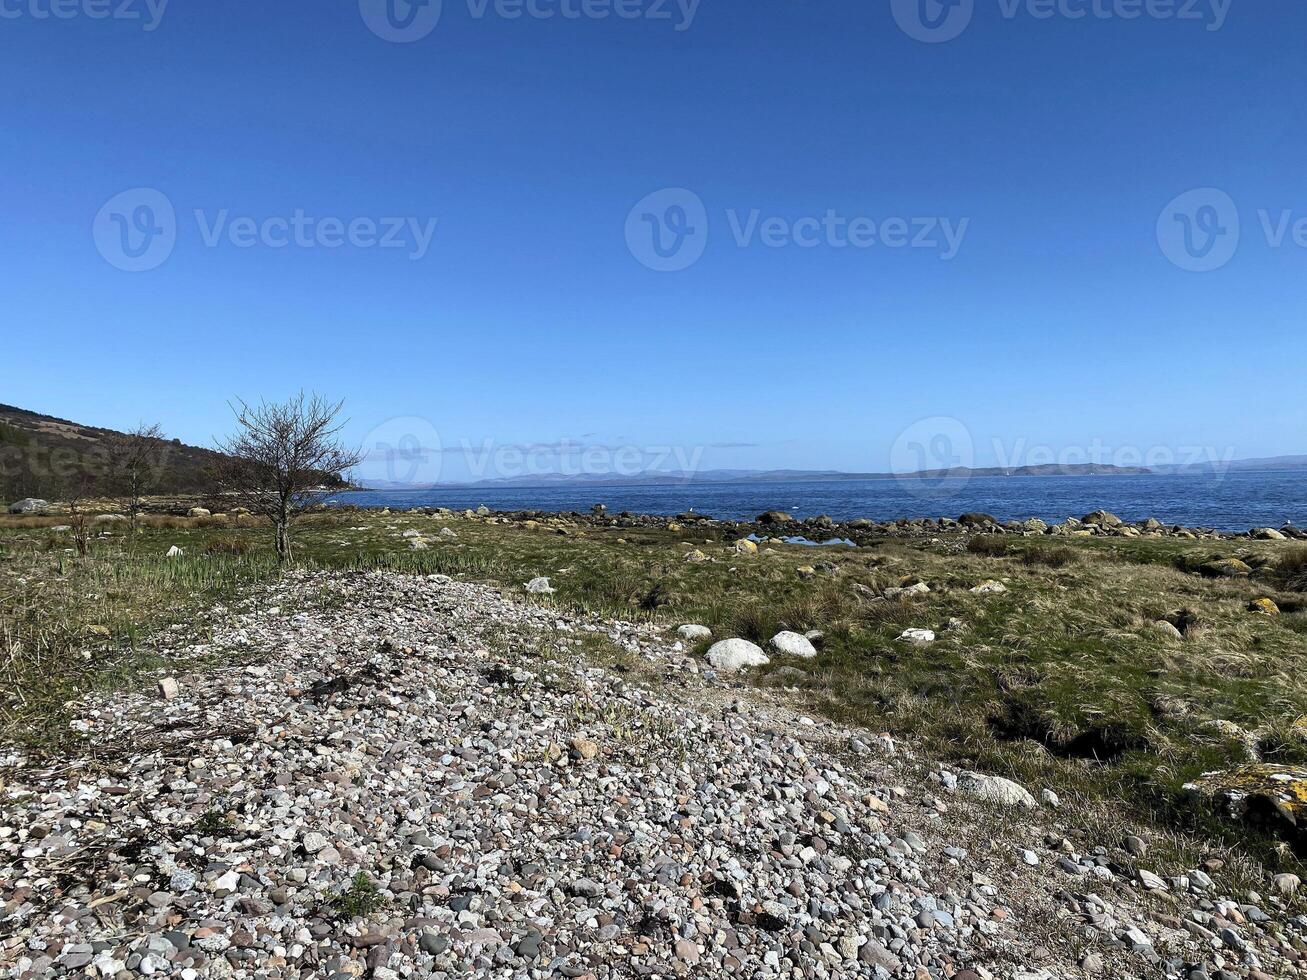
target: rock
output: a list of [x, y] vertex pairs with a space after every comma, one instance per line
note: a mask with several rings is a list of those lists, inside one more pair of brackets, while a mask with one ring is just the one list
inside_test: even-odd
[[166, 677], [158, 682], [158, 689], [161, 697], [167, 701], [171, 701], [177, 698], [180, 694], [180, 687], [178, 681], [173, 677]]
[[1200, 572], [1209, 577], [1246, 577], [1252, 574], [1252, 568], [1240, 559], [1231, 557], [1206, 562], [1199, 567]]
[[1250, 536], [1255, 539], [1260, 540], [1274, 540], [1278, 541], [1287, 539], [1285, 534], [1278, 530], [1267, 527], [1251, 529]]
[[796, 567], [796, 574], [800, 579], [805, 580], [813, 578], [816, 573], [815, 567], [811, 565], [804, 565]]
[[187, 513], [188, 517], [192, 518], [211, 517], [211, 511], [202, 507], [196, 506], [189, 509]]
[[883, 945], [874, 939], [870, 939], [859, 949], [858, 960], [865, 965], [878, 968], [892, 976], [898, 974], [902, 968], [901, 960], [893, 954]]
[[683, 559], [688, 563], [704, 563], [710, 561], [710, 557], [698, 548], [687, 553]]
[[1142, 856], [1146, 854], [1148, 849], [1147, 841], [1135, 835], [1130, 835], [1125, 837], [1123, 844], [1125, 850], [1130, 854], [1134, 856]]
[[8, 508], [8, 513], [16, 515], [40, 513], [49, 508], [49, 503], [43, 499], [33, 498], [25, 498], [11, 504]]
[[756, 555], [758, 552], [758, 547], [756, 543], [746, 538], [742, 538], [735, 542], [734, 547], [736, 552], [745, 555]]
[[925, 582], [918, 582], [909, 586], [903, 587], [889, 587], [884, 590], [884, 597], [893, 600], [911, 598], [920, 595], [930, 594], [930, 587]]
[[696, 642], [701, 640], [710, 638], [713, 632], [707, 627], [696, 624], [685, 624], [677, 628], [677, 634], [683, 639], [689, 642]]
[[756, 523], [767, 525], [789, 523], [794, 520], [788, 513], [777, 510], [772, 510], [759, 515], [756, 519]]
[[768, 665], [770, 660], [760, 647], [750, 641], [739, 638], [732, 638], [717, 642], [709, 649], [706, 655], [707, 662], [716, 669], [726, 671], [736, 671], [751, 667]]
[[456, 539], [458, 536], [454, 530], [446, 526], [446, 527], [439, 528], [438, 536], [444, 539]]
[[1123, 523], [1121, 519], [1115, 515], [1104, 510], [1097, 510], [1085, 515], [1081, 519], [1081, 523], [1089, 525], [1094, 525], [1106, 528], [1114, 528], [1119, 526]]
[[541, 576], [532, 579], [525, 584], [526, 591], [531, 594], [554, 594], [556, 591], [551, 585], [548, 577]]
[[1007, 587], [1001, 582], [993, 580], [988, 580], [968, 590], [973, 594], [982, 595], [1006, 593]]
[[963, 771], [958, 778], [958, 789], [970, 796], [991, 802], [1011, 806], [1034, 808], [1036, 804], [1034, 797], [1021, 785], [1007, 778], [968, 771]]
[[1041, 792], [1041, 799], [1044, 804], [1052, 809], [1056, 809], [1060, 808], [1060, 797], [1052, 789], [1044, 788]]
[[1302, 847], [1307, 842], [1307, 768], [1260, 763], [1252, 763], [1235, 768], [1207, 773], [1182, 787], [1194, 801], [1237, 823], [1270, 824]]
[[969, 512], [961, 515], [957, 520], [959, 524], [975, 526], [998, 525], [999, 521], [991, 515], [978, 512]]
[[771, 638], [770, 645], [775, 652], [780, 654], [803, 658], [811, 658], [816, 656], [817, 652], [811, 641], [804, 635], [790, 631], [781, 631]]
[[176, 558], [183, 557], [185, 553], [181, 547], [173, 545], [168, 550], [165, 555], [166, 558]]
[[309, 854], [315, 854], [328, 847], [329, 840], [321, 833], [311, 831], [304, 834], [301, 838], [301, 845], [304, 851]]
[[1145, 869], [1138, 869], [1136, 873], [1136, 877], [1140, 884], [1146, 889], [1154, 891], [1164, 891], [1168, 890], [1168, 886], [1159, 876], [1152, 872]]
[[1166, 620], [1158, 620], [1152, 624], [1153, 628], [1166, 639], [1177, 641], [1183, 641], [1184, 635], [1174, 624]]
[[904, 630], [898, 638], [901, 641], [909, 643], [915, 646], [926, 646], [936, 641], [936, 634], [932, 630], [921, 628], [910, 628]]
[[1301, 879], [1296, 874], [1288, 873], [1281, 873], [1275, 875], [1273, 879], [1274, 886], [1279, 893], [1285, 895], [1292, 895], [1296, 894], [1301, 885]]
[[1278, 605], [1271, 599], [1267, 597], [1263, 597], [1251, 601], [1248, 605], [1249, 611], [1271, 616], [1277, 616], [1281, 613]]

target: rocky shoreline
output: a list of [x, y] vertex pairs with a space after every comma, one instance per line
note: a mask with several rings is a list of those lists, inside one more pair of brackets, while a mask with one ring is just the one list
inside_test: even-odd
[[[988, 514], [970, 513], [954, 518], [905, 518], [892, 521], [877, 521], [861, 518], [841, 522], [824, 515], [799, 520], [782, 511], [767, 511], [750, 522], [719, 519], [694, 512], [668, 516], [623, 512], [611, 515], [599, 504], [589, 513], [528, 510], [518, 511], [493, 511], [486, 507], [457, 512], [467, 518], [481, 518], [515, 523], [573, 527], [581, 526], [655, 529], [718, 528], [738, 536], [756, 535], [779, 538], [794, 537], [817, 543], [837, 538], [857, 543], [885, 537], [926, 538], [950, 534], [979, 534], [1061, 538], [1101, 537], [1118, 538], [1172, 538], [1188, 540], [1307, 540], [1307, 530], [1288, 523], [1280, 528], [1254, 528], [1244, 532], [1166, 525], [1154, 518], [1129, 523], [1106, 511], [1097, 511], [1052, 525], [1036, 517], [1023, 521], [1001, 521]], [[457, 513], [441, 507], [414, 507], [409, 511], [438, 517]]]
[[1292, 875], [1268, 881], [1265, 893], [1233, 893], [1221, 884], [1220, 860], [1166, 877], [1154, 872], [1144, 838], [1096, 839], [1063, 813], [1054, 787], [1028, 789], [992, 776], [943, 770], [884, 737], [801, 715], [779, 691], [752, 692], [692, 654], [677, 630], [561, 614], [518, 593], [428, 575], [297, 573], [258, 591], [234, 610], [214, 609], [202, 644], [181, 627], [158, 640], [165, 660], [224, 653], [241, 666], [164, 678], [158, 690], [87, 698], [74, 724], [88, 739], [85, 757], [49, 762], [11, 754], [0, 760], [0, 964], [10, 977], [456, 977], [846, 977], [982, 980], [1174, 976], [1200, 980], [1301, 976], [1307, 921], [1297, 914]]

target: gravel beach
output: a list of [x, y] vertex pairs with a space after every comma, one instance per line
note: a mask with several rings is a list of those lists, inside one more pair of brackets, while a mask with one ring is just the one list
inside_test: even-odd
[[[0, 970], [8, 977], [584, 977], [1023, 978], [1182, 976], [1189, 980], [1299, 976], [1307, 928], [1284, 876], [1259, 892], [1228, 894], [1215, 867], [1164, 878], [1151, 872], [1143, 839], [1091, 839], [1068, 826], [1054, 787], [1021, 787], [987, 776], [946, 771], [886, 737], [801, 715], [781, 689], [752, 690], [690, 653], [674, 628], [565, 616], [530, 596], [433, 576], [296, 572], [229, 609], [213, 609], [201, 645], [239, 665], [196, 674], [164, 672], [158, 689], [87, 698], [73, 723], [88, 741], [82, 757], [58, 761], [0, 757]], [[179, 627], [156, 640], [165, 658], [195, 655], [193, 632]]]

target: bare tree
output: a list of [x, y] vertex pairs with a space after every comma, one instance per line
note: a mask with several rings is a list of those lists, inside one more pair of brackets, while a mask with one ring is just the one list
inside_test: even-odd
[[336, 421], [344, 401], [333, 403], [316, 394], [307, 397], [303, 392], [283, 403], [261, 401], [256, 407], [239, 400], [232, 407], [237, 423], [237, 432], [226, 440], [217, 441], [216, 448], [223, 457], [216, 465], [219, 488], [236, 495], [250, 511], [269, 520], [275, 529], [278, 558], [284, 563], [292, 561], [291, 527], [294, 520], [331, 491], [327, 485], [361, 461], [361, 452], [342, 446], [338, 437], [344, 423]]
[[131, 532], [135, 536], [144, 499], [158, 487], [167, 455], [170, 448], [160, 424], [140, 424], [129, 432], [115, 435], [106, 439], [106, 448], [109, 454], [110, 477], [115, 490], [124, 498], [131, 523]]

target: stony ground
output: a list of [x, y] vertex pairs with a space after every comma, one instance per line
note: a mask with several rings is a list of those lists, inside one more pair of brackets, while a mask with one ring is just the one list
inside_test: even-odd
[[[889, 740], [796, 714], [779, 691], [747, 691], [683, 650], [673, 630], [566, 618], [526, 597], [442, 577], [376, 574], [291, 576], [232, 610], [215, 610], [210, 644], [242, 665], [177, 679], [156, 692], [114, 695], [83, 705], [76, 723], [89, 740], [85, 757], [53, 765], [12, 755], [0, 760], [0, 969], [10, 976], [353, 977], [453, 976], [538, 977], [824, 977], [983, 978], [1300, 976], [1307, 926], [1294, 899], [1271, 892], [1229, 895], [1213, 867], [1162, 880], [1151, 873], [1143, 840], [1068, 841], [1054, 795], [935, 768]], [[179, 656], [193, 654], [181, 630], [161, 640]]]

